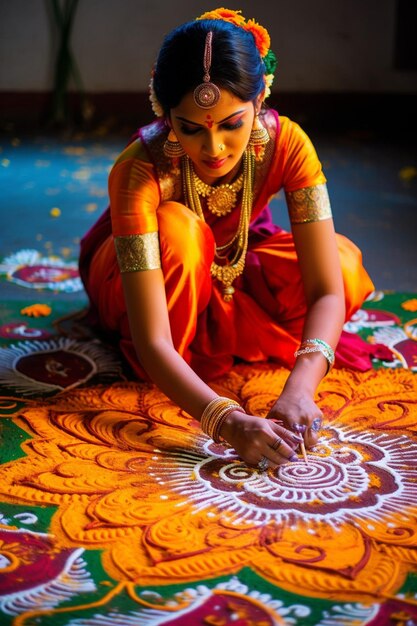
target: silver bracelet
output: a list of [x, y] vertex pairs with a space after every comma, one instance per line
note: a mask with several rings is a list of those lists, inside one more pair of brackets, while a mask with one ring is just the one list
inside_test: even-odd
[[322, 353], [326, 360], [328, 364], [326, 374], [329, 372], [333, 365], [335, 359], [334, 352], [330, 345], [324, 341], [320, 339], [308, 339], [303, 341], [300, 347], [294, 354], [295, 357], [301, 356], [307, 354], [318, 352]]

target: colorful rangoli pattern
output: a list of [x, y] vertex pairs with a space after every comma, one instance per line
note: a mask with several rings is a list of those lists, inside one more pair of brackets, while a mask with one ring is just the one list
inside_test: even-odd
[[[10, 502], [58, 506], [50, 527], [59, 551], [101, 549], [103, 566], [110, 577], [123, 585], [153, 586], [179, 582], [190, 585], [214, 576], [233, 576], [246, 566], [276, 586], [294, 595], [316, 596], [331, 591], [334, 600], [360, 602], [377, 594], [380, 598], [393, 596], [417, 565], [417, 441], [416, 430], [417, 382], [411, 371], [376, 371], [361, 375], [336, 370], [321, 384], [320, 403], [328, 424], [306, 466], [302, 461], [262, 474], [245, 466], [230, 449], [209, 441], [194, 422], [153, 387], [129, 383], [71, 391], [22, 408], [13, 421], [32, 436], [23, 446], [26, 456], [1, 467], [2, 500]], [[241, 366], [216, 384], [221, 393], [240, 397], [248, 409], [264, 415], [274, 398], [270, 389], [280, 390], [288, 373], [282, 370]]]
[[98, 377], [110, 380], [122, 378], [121, 365], [113, 351], [96, 341], [89, 341], [81, 342], [68, 338], [60, 337], [46, 341], [31, 341], [19, 342], [2, 349], [0, 353], [0, 384], [17, 392], [24, 396], [29, 395], [38, 395], [52, 393], [79, 386]]
[[78, 548], [72, 549], [56, 550], [53, 541], [50, 537], [36, 533], [20, 530], [0, 529], [0, 607], [3, 612], [10, 615], [16, 615], [32, 608], [35, 604], [40, 602], [44, 608], [53, 608], [63, 601], [81, 592], [93, 591], [96, 587], [85, 569], [85, 563], [81, 557], [83, 550]]
[[[404, 316], [391, 313], [377, 298], [350, 323], [368, 340], [401, 330], [407, 343], [390, 341], [397, 351], [395, 363], [366, 373], [333, 370], [320, 385], [318, 400], [327, 424], [315, 449], [309, 452], [307, 466], [302, 460], [262, 473], [243, 464], [231, 448], [214, 443], [201, 433], [200, 426], [151, 385], [123, 381], [120, 366], [108, 348], [95, 341], [82, 341], [56, 336], [43, 320], [4, 322], [7, 345], [0, 349], [0, 378], [5, 392], [0, 402], [2, 436], [0, 478], [0, 609], [4, 626], [157, 626], [213, 625], [218, 626], [416, 626], [417, 620], [417, 379], [415, 375], [415, 298], [404, 299]], [[249, 412], [265, 416], [288, 376], [285, 370], [261, 364], [254, 366], [239, 365], [213, 385], [220, 394], [240, 399]]]
[[63, 292], [77, 292], [82, 291], [83, 287], [79, 275], [77, 262], [71, 261], [66, 261], [56, 256], [43, 256], [37, 250], [31, 249], [20, 250], [20, 251], [5, 258], [0, 264], [0, 274], [3, 274], [7, 280], [20, 286], [33, 289], [45, 289]]
[[[416, 298], [411, 297], [402, 299], [401, 306], [404, 312], [410, 312], [403, 321], [397, 314], [380, 308], [364, 308], [357, 311], [345, 326], [346, 331], [360, 334], [372, 343], [380, 343], [386, 345], [390, 350], [395, 358], [391, 361], [383, 364], [387, 367], [396, 368], [401, 367], [417, 372], [417, 319], [414, 314], [416, 310]], [[391, 300], [381, 292], [376, 292], [370, 297], [368, 306], [380, 305], [384, 307], [384, 301]]]

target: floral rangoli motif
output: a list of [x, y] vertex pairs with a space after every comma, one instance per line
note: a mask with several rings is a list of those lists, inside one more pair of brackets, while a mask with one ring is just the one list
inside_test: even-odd
[[121, 365], [115, 353], [96, 340], [80, 342], [66, 337], [59, 337], [48, 341], [22, 341], [2, 349], [0, 353], [0, 384], [16, 391], [22, 395], [39, 395], [43, 393], [54, 393], [81, 385], [92, 380], [97, 376], [104, 380], [113, 380], [122, 378]]
[[4, 274], [9, 281], [24, 287], [35, 289], [47, 289], [62, 292], [76, 292], [84, 290], [79, 275], [77, 262], [66, 261], [56, 256], [43, 256], [36, 250], [26, 248], [4, 258], [0, 265], [0, 274]]
[[152, 472], [159, 484], [165, 485], [166, 490], [186, 494], [197, 511], [215, 505], [218, 510], [224, 511], [229, 522], [238, 524], [261, 525], [273, 521], [278, 523], [325, 520], [327, 524], [335, 525], [348, 520], [379, 518], [381, 514], [388, 516], [391, 512], [417, 501], [417, 485], [415, 478], [417, 467], [417, 443], [402, 435], [395, 437], [382, 434], [348, 432], [341, 428], [334, 427], [326, 429], [314, 451], [308, 454], [308, 464], [302, 462], [287, 464], [264, 473], [248, 467], [231, 450], [208, 441], [201, 444], [202, 453], [165, 453], [154, 457], [156, 462]]
[[31, 609], [38, 607], [41, 602], [43, 607], [51, 608], [79, 593], [94, 590], [95, 586], [85, 568], [85, 564], [81, 557], [83, 550], [79, 548], [57, 550], [51, 537], [38, 533], [0, 527], [0, 608], [6, 615], [17, 615]]
[[[392, 594], [403, 584], [407, 573], [417, 569], [417, 418], [417, 380], [410, 371], [396, 370], [361, 373], [335, 370], [320, 384], [318, 401], [326, 419], [326, 427], [315, 450], [309, 453], [309, 466], [300, 461], [263, 474], [245, 466], [230, 449], [214, 444], [202, 434], [197, 424], [151, 385], [125, 383], [67, 391], [47, 400], [30, 402], [13, 419], [33, 437], [21, 445], [27, 456], [1, 466], [0, 482], [4, 502], [53, 504], [59, 508], [52, 518], [51, 530], [61, 550], [79, 547], [103, 550], [103, 567], [116, 580], [144, 585], [194, 582], [214, 576], [234, 575], [245, 565], [273, 584], [293, 593], [320, 595], [332, 590], [332, 598], [360, 602], [378, 592], [381, 597]], [[288, 375], [284, 370], [241, 365], [213, 385], [220, 394], [239, 397], [250, 413], [265, 415]]]

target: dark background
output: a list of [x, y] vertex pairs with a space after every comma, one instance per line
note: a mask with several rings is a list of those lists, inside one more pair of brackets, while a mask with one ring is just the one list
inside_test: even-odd
[[[150, 69], [163, 36], [176, 25], [218, 5], [199, 1], [173, 2], [131, 0], [81, 0], [76, 4], [67, 42], [63, 36], [62, 26], [49, 0], [0, 0], [0, 167], [2, 231], [0, 235], [0, 257], [27, 247], [77, 258], [79, 239], [107, 205], [106, 178], [112, 161], [137, 127], [152, 120], [147, 91]], [[362, 250], [365, 263], [378, 289], [416, 291], [417, 241], [417, 2], [410, 0], [294, 0], [290, 3], [261, 1], [226, 2], [228, 8], [242, 8], [245, 17], [253, 17], [268, 28], [279, 64], [269, 105], [300, 123], [314, 142], [327, 177], [337, 230], [354, 240]], [[272, 204], [275, 221], [288, 227], [284, 198], [279, 196]], [[60, 218], [51, 218], [51, 209], [60, 207]]]

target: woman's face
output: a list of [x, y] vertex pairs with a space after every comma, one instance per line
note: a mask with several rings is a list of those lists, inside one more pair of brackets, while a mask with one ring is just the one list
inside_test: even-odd
[[243, 102], [227, 90], [220, 89], [221, 96], [215, 107], [208, 109], [202, 109], [195, 104], [192, 93], [186, 95], [182, 100], [179, 105], [171, 110], [171, 123], [177, 137], [183, 148], [192, 161], [197, 174], [204, 182], [211, 183], [217, 179], [225, 176], [237, 166], [241, 159], [249, 140], [255, 113], [253, 101]]

